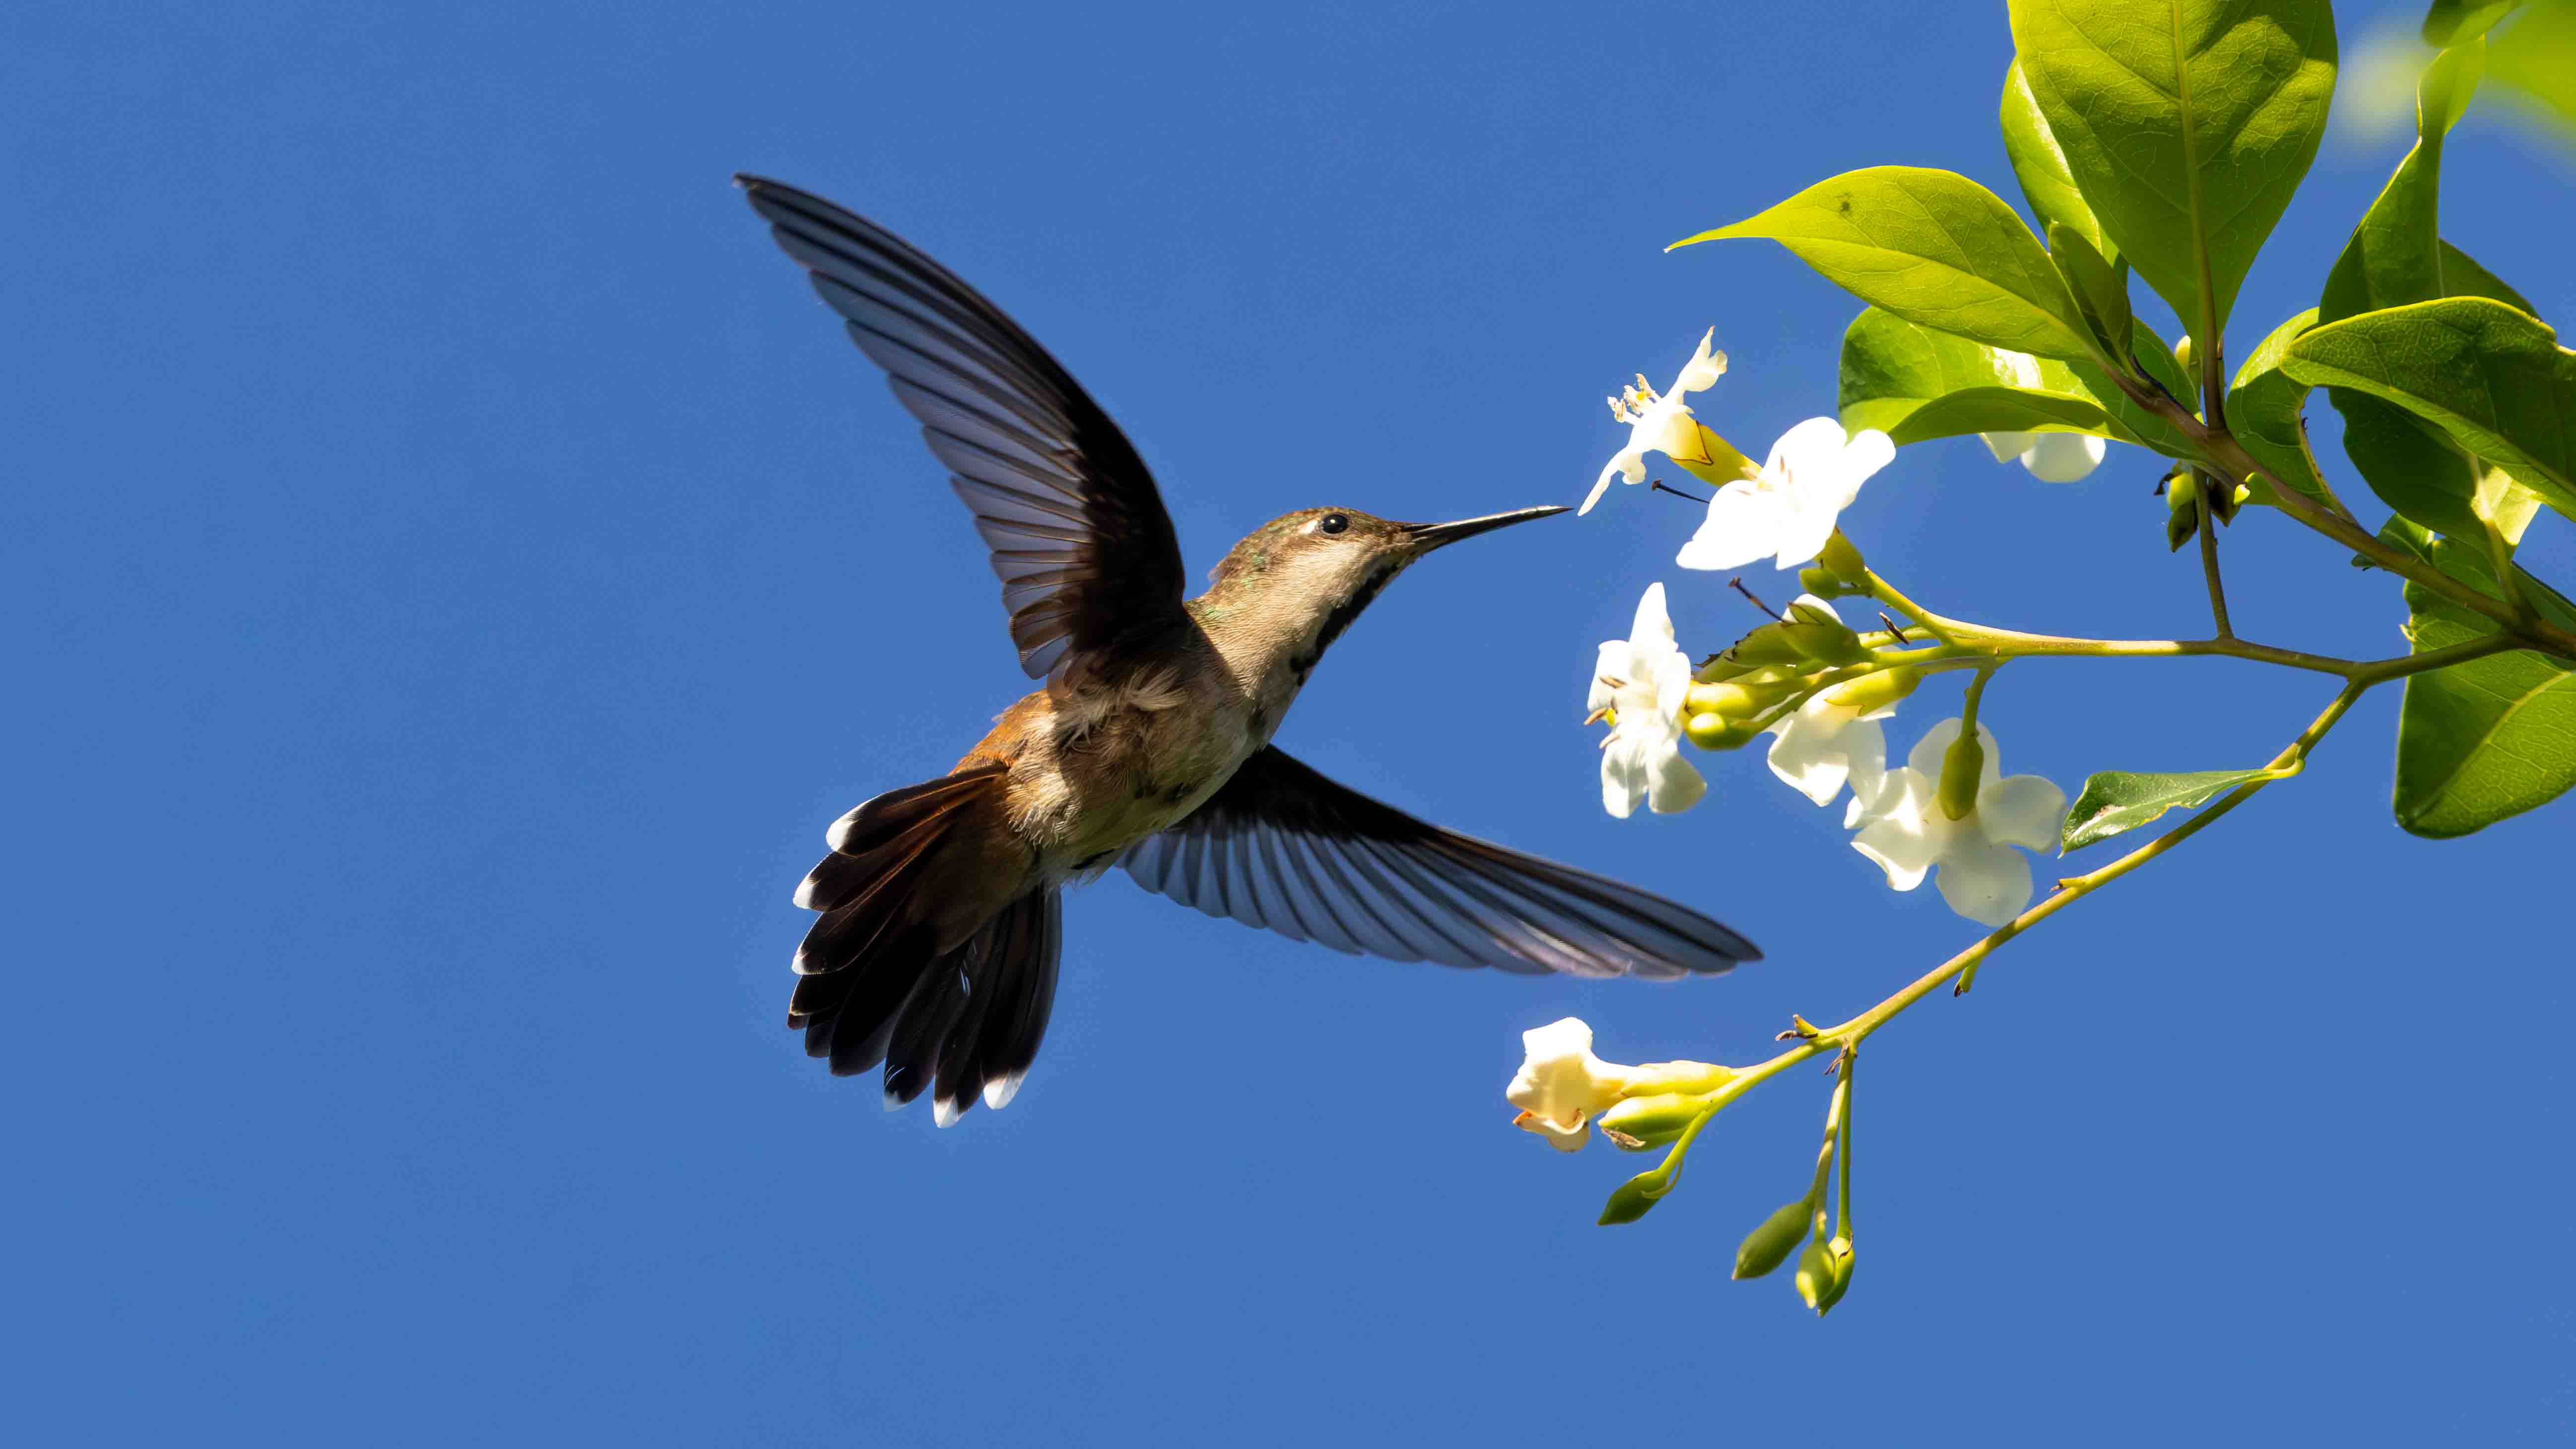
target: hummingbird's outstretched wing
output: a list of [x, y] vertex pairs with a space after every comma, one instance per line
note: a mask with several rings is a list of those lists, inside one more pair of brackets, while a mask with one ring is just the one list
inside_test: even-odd
[[1186, 820], [1125, 850], [1118, 861], [1142, 886], [1200, 910], [1356, 954], [1521, 972], [1660, 978], [1724, 971], [1762, 955], [1750, 941], [1709, 917], [1633, 887], [1437, 827], [1343, 787], [1272, 746], [1258, 753]]
[[1152, 477], [1123, 433], [1060, 365], [992, 303], [932, 259], [874, 222], [792, 187], [746, 174], [736, 178], [784, 251], [808, 269], [817, 292], [844, 319], [859, 349], [883, 368], [898, 400], [915, 416], [990, 548], [1024, 670], [1031, 677], [1063, 681], [1069, 666], [1182, 618], [1185, 581], [1176, 537]]

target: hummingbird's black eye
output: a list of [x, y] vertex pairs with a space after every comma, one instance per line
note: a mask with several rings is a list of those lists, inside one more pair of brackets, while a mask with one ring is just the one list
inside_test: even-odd
[[1317, 525], [1321, 532], [1328, 534], [1340, 534], [1348, 528], [1349, 520], [1345, 515], [1334, 513], [1325, 515], [1319, 520]]

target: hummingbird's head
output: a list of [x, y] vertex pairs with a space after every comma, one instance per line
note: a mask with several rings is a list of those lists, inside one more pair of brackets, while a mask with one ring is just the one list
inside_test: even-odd
[[1312, 508], [1280, 516], [1240, 541], [1212, 571], [1210, 594], [1235, 607], [1258, 602], [1264, 611], [1284, 623], [1293, 617], [1300, 625], [1308, 665], [1408, 565], [1436, 548], [1501, 527], [1568, 511], [1560, 506], [1546, 506], [1436, 524], [1395, 522], [1347, 508]]

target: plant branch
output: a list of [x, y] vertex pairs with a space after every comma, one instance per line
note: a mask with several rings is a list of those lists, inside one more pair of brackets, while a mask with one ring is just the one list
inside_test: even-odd
[[2220, 521], [2212, 504], [2213, 481], [2195, 469], [2191, 483], [2197, 492], [2196, 506], [2199, 510], [2199, 551], [2207, 587], [2215, 634], [2220, 640], [2231, 639], [2233, 634], [2219, 565], [2217, 532]]

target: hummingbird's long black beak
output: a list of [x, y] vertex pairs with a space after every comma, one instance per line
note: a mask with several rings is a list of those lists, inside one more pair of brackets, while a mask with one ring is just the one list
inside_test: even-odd
[[1570, 511], [1563, 505], [1549, 505], [1442, 523], [1402, 525], [1419, 554], [1474, 536], [1504, 527]]

